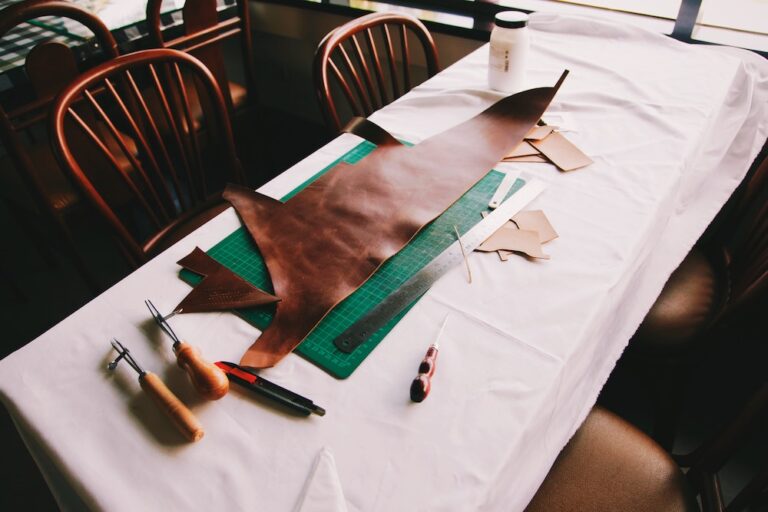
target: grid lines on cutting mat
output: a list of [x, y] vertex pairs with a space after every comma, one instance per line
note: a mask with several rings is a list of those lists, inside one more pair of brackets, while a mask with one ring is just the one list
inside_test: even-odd
[[[334, 307], [294, 351], [338, 378], [346, 378], [354, 371], [413, 305], [409, 306], [349, 354], [339, 351], [333, 344], [333, 340], [347, 328], [432, 260], [456, 240], [453, 225], [463, 234], [481, 220], [480, 212], [487, 210], [488, 203], [503, 177], [498, 171], [491, 171], [439, 217], [420, 231], [402, 250], [384, 262], [378, 270], [359, 288], [343, 301]], [[244, 279], [269, 292], [273, 292], [267, 270], [258, 249], [245, 228], [241, 227], [210, 249], [208, 254]], [[281, 199], [285, 202], [341, 161], [351, 164], [357, 163], [376, 147], [371, 143], [363, 142], [320, 171]], [[274, 314], [275, 305], [241, 310], [235, 312], [261, 330], [268, 326]], [[180, 274], [183, 280], [195, 284], [200, 281], [200, 277], [183, 269]], [[521, 188], [525, 181], [517, 179], [508, 196]]]

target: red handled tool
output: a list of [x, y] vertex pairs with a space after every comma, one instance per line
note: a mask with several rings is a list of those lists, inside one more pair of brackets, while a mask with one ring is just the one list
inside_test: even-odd
[[448, 320], [448, 315], [443, 322], [439, 332], [433, 344], [431, 344], [419, 366], [417, 376], [413, 381], [410, 388], [410, 397], [413, 402], [422, 402], [429, 394], [431, 387], [431, 379], [434, 374], [436, 367], [436, 361], [438, 354], [438, 343], [443, 333]]
[[322, 407], [318, 406], [311, 400], [267, 380], [255, 373], [250, 369], [228, 362], [220, 361], [213, 364], [224, 371], [229, 379], [289, 409], [294, 412], [304, 416], [308, 416], [313, 413], [323, 417], [326, 412]]

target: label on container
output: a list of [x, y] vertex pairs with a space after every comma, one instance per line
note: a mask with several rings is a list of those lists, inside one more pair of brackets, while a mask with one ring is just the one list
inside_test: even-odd
[[509, 71], [510, 61], [510, 52], [508, 48], [500, 48], [491, 46], [490, 51], [489, 66], [505, 73]]

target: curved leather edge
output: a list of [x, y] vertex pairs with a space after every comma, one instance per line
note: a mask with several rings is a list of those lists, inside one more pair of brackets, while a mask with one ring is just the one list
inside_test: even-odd
[[278, 302], [279, 298], [251, 284], [220, 263], [197, 247], [191, 253], [177, 262], [181, 266], [204, 277], [204, 279], [188, 293], [176, 307], [175, 311], [182, 313], [217, 311], [253, 307]]
[[381, 264], [400, 250], [428, 223], [435, 219], [497, 164], [510, 147], [514, 147], [540, 118], [556, 93], [557, 87], [540, 87], [506, 97], [475, 116], [412, 147], [388, 145], [380, 146], [351, 170], [343, 162], [325, 173], [285, 204], [242, 187], [228, 187], [224, 195], [233, 205], [256, 242], [268, 268], [275, 293], [282, 298], [272, 322], [242, 357], [241, 365], [260, 368], [273, 366], [302, 342], [328, 312], [365, 282]]
[[401, 145], [401, 143], [386, 130], [364, 117], [353, 117], [342, 129], [341, 131], [359, 136], [378, 146], [387, 145]]

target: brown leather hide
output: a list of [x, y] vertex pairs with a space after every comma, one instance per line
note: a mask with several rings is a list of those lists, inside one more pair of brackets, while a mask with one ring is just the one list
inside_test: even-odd
[[181, 266], [205, 278], [181, 301], [174, 311], [182, 313], [239, 309], [277, 302], [279, 298], [265, 292], [241, 278], [197, 247], [191, 253], [177, 262]]
[[277, 306], [274, 319], [241, 359], [242, 365], [260, 368], [273, 366], [299, 344], [330, 310], [364, 283], [384, 261], [399, 251], [423, 227], [438, 216], [486, 174], [509, 150], [517, 145], [540, 118], [564, 78], [565, 73], [556, 86], [525, 91], [503, 99], [475, 117], [411, 147], [395, 144], [380, 146], [356, 165], [341, 163], [319, 178], [285, 204], [243, 187], [229, 186], [223, 196], [232, 203], [261, 251], [276, 293], [282, 300]]

